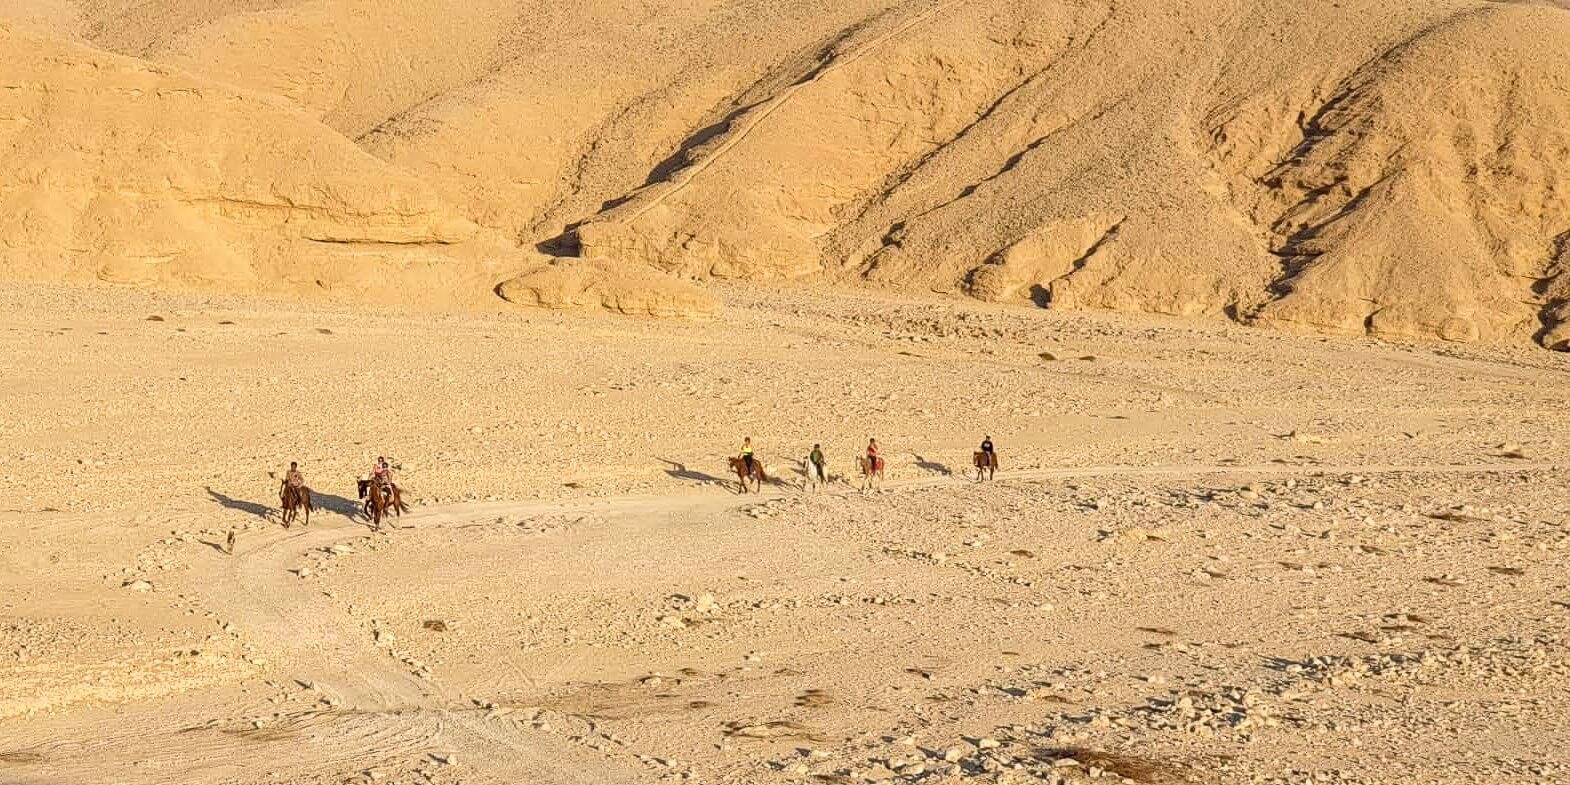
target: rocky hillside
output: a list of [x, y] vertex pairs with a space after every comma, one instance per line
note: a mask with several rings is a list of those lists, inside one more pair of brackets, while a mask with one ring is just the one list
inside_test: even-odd
[[0, 0], [0, 45], [16, 53], [0, 64], [0, 269], [14, 276], [399, 300], [480, 301], [498, 296], [530, 304], [663, 314], [708, 313], [714, 304], [689, 282], [715, 277], [930, 290], [1060, 309], [1105, 308], [1237, 320], [1302, 331], [1570, 346], [1570, 61], [1570, 10], [1563, 3], [1466, 0], [1347, 0], [1333, 5], [1266, 0], [855, 0], [782, 4], [751, 0], [663, 0], [659, 3], [396, 0]]

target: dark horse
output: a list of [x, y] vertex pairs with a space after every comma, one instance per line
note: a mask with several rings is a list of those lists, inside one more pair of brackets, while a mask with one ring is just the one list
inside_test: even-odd
[[743, 457], [731, 457], [730, 462], [731, 469], [738, 475], [742, 494], [747, 493], [751, 490], [761, 492], [761, 483], [767, 479], [761, 462], [756, 459], [753, 460], [750, 472], [747, 467], [747, 463]]
[[303, 525], [308, 526], [310, 517], [313, 507], [309, 489], [303, 485], [298, 487], [283, 483], [280, 494], [282, 513], [282, 521], [285, 528], [289, 528], [302, 509], [304, 513]]
[[409, 509], [401, 499], [401, 492], [397, 485], [391, 482], [373, 479], [368, 485], [364, 507], [365, 515], [372, 521], [375, 528], [380, 529], [383, 517], [389, 514], [401, 518], [401, 513]]
[[977, 481], [993, 478], [998, 466], [998, 460], [995, 452], [988, 452], [978, 451], [973, 454], [973, 463], [976, 468]]

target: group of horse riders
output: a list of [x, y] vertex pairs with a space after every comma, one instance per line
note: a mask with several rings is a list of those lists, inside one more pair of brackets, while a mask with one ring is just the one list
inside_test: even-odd
[[[390, 505], [395, 515], [403, 506], [392, 473], [392, 468], [385, 457], [379, 455], [372, 466], [370, 474], [358, 479], [358, 493], [367, 510], [379, 525], [383, 506]], [[309, 522], [310, 493], [297, 462], [291, 461], [280, 487], [280, 500], [285, 512], [285, 526], [291, 522], [295, 508], [303, 508]], [[734, 462], [745, 488], [748, 478], [765, 479], [761, 465], [755, 458], [752, 437], [744, 437], [739, 458]], [[869, 478], [882, 475], [884, 462], [876, 438], [869, 438], [862, 465], [864, 474]], [[979, 471], [995, 471], [998, 464], [991, 436], [985, 436], [975, 456], [975, 465]], [[820, 444], [814, 444], [807, 460], [809, 476], [821, 483], [828, 478], [826, 459]]]
[[[393, 479], [391, 466], [385, 457], [379, 455], [373, 464], [370, 474], [358, 479], [358, 494], [368, 514], [379, 524], [382, 510], [387, 508], [396, 515], [404, 506], [400, 498], [399, 490]], [[297, 462], [291, 461], [280, 486], [280, 500], [286, 526], [291, 523], [297, 510], [304, 511], [308, 525], [311, 508], [310, 492]]]
[[[754, 476], [763, 477], [762, 470], [755, 457], [752, 437], [744, 437], [740, 452], [740, 469], [744, 470], [743, 478]], [[997, 469], [998, 463], [991, 436], [986, 435], [974, 457], [975, 466], [980, 470], [990, 471]], [[882, 476], [883, 461], [877, 439], [869, 437], [863, 470], [866, 474]], [[827, 480], [826, 460], [820, 444], [815, 443], [807, 459], [809, 475], [821, 482]]]

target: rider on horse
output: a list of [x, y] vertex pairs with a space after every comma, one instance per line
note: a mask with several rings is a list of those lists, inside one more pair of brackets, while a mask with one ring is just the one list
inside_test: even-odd
[[980, 446], [980, 452], [983, 453], [989, 464], [987, 465], [996, 466], [996, 459], [993, 442], [988, 434], [984, 439]]
[[875, 438], [869, 438], [869, 443], [867, 447], [866, 454], [870, 471], [876, 472], [882, 469], [882, 460], [879, 456], [879, 447]]
[[741, 449], [741, 457], [746, 467], [747, 472], [751, 474], [754, 468], [754, 458], [752, 441], [750, 437], [745, 437]]
[[359, 487], [359, 496], [362, 500], [367, 497], [369, 489], [373, 487], [385, 491], [394, 486], [392, 479], [392, 471], [385, 457], [378, 456], [373, 465], [370, 476], [362, 476], [358, 483]]
[[284, 486], [288, 488], [292, 488], [297, 490], [305, 486], [305, 480], [301, 471], [299, 470], [297, 462], [291, 461], [287, 472], [283, 481]]

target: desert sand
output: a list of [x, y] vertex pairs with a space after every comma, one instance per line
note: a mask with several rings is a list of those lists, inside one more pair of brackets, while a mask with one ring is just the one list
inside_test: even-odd
[[[0, 785], [504, 785], [910, 783], [1213, 785], [1560, 785], [1570, 781], [1570, 508], [1564, 392], [1570, 329], [1570, 10], [1565, 3], [1473, 0], [966, 0], [551, 2], [484, 0], [0, 0]], [[355, 480], [388, 455], [411, 509], [378, 529], [360, 512]], [[297, 460], [317, 503], [309, 522], [280, 520], [279, 481]], [[749, 435], [774, 481], [742, 494], [726, 463]], [[882, 444], [888, 476], [869, 488], [853, 467], [869, 437]], [[1002, 470], [984, 483], [970, 473], [971, 452], [990, 435]], [[828, 487], [806, 487], [801, 463], [816, 442], [828, 453]]]
[[[0, 453], [0, 779], [8, 783], [701, 782], [1559, 783], [1570, 775], [1563, 693], [1570, 683], [1569, 597], [1560, 356], [1545, 351], [1299, 337], [1221, 323], [1048, 311], [966, 301], [724, 285], [710, 322], [528, 310], [453, 313], [55, 286], [9, 286], [2, 300], [4, 451]], [[355, 510], [355, 478], [385, 453], [415, 504], [393, 527], [374, 532]], [[299, 460], [320, 505], [307, 526], [278, 523], [278, 476]], [[723, 461], [748, 434], [779, 482], [741, 496]], [[869, 435], [885, 445], [887, 483], [864, 494], [848, 468]], [[822, 493], [803, 490], [797, 466], [814, 441], [825, 445], [834, 481]], [[980, 484], [965, 469], [983, 434], [997, 441], [1003, 471]]]

